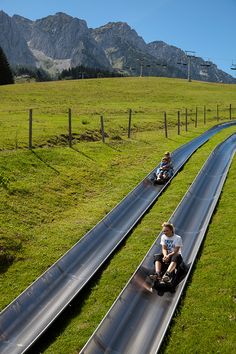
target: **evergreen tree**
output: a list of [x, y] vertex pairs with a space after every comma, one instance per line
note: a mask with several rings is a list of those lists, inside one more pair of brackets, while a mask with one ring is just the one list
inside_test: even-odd
[[13, 84], [14, 82], [14, 78], [12, 72], [5, 54], [3, 51], [3, 50], [0, 46], [0, 85]]
[[85, 78], [87, 79], [91, 78], [104, 77], [120, 77], [124, 75], [114, 71], [110, 71], [98, 68], [84, 67], [86, 66], [80, 65], [75, 67], [63, 70], [60, 74], [59, 76], [59, 80], [66, 79], [81, 79]]

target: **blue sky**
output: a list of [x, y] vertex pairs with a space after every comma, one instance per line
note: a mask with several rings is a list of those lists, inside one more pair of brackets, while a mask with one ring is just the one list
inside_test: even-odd
[[117, 1], [107, 0], [42, 0], [38, 1], [26, 0], [0, 0], [0, 10], [5, 11], [9, 15], [17, 14], [33, 20], [44, 17], [57, 12], [64, 12], [74, 17], [86, 20], [89, 27], [95, 28], [112, 21], [123, 21], [128, 23], [147, 43], [156, 40], [163, 40], [169, 44], [174, 45], [184, 50], [195, 51], [197, 56], [201, 56], [206, 60], [210, 59], [221, 69], [236, 77], [236, 71], [230, 70], [232, 62], [236, 65], [236, 26], [235, 22], [236, 14], [236, 0], [150, 0], [146, 1], [136, 0], [121, 0]]

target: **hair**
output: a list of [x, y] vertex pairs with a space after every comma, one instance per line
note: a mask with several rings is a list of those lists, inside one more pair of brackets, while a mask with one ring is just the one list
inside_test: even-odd
[[171, 153], [168, 151], [167, 151], [163, 154], [169, 156], [170, 158]]
[[164, 222], [162, 225], [162, 227], [167, 227], [174, 233], [175, 232], [174, 225], [172, 223], [168, 222]]

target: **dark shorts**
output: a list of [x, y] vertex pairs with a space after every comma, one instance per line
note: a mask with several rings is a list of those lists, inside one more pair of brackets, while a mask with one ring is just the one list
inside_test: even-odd
[[182, 258], [181, 254], [176, 254], [171, 257], [169, 262], [168, 263], [164, 263], [162, 259], [163, 259], [164, 255], [162, 254], [155, 254], [154, 257], [154, 264], [157, 261], [162, 262], [160, 263], [167, 265], [165, 264], [170, 264], [171, 262], [175, 262], [177, 263], [177, 267], [183, 262], [183, 258]]

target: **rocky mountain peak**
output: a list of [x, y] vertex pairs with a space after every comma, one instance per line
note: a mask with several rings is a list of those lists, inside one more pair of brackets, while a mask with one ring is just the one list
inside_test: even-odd
[[36, 61], [34, 57], [28, 47], [27, 43], [14, 18], [12, 18], [2, 11], [0, 11], [0, 45], [7, 57], [8, 61], [12, 64], [17, 65], [15, 64], [34, 66], [36, 65]]
[[104, 44], [107, 41], [111, 42], [112, 40], [113, 44], [117, 38], [118, 42], [128, 43], [132, 45], [136, 46], [142, 50], [145, 50], [146, 44], [142, 37], [139, 36], [135, 30], [130, 27], [127, 23], [123, 22], [109, 22], [109, 23], [96, 29], [92, 30], [93, 35], [97, 42]]
[[33, 23], [33, 21], [22, 16], [16, 14], [12, 16], [12, 20], [13, 18], [16, 22], [17, 21], [21, 22], [20, 21], [24, 23], [29, 23], [27, 24]]
[[115, 31], [121, 33], [121, 31], [123, 32], [127, 32], [132, 31], [131, 27], [125, 22], [108, 22], [108, 23], [94, 30], [106, 31], [111, 30], [115, 32]]
[[[178, 62], [187, 62], [187, 57], [184, 51], [179, 48], [170, 45], [162, 41], [157, 41], [147, 44], [140, 35], [125, 22], [110, 22], [105, 25], [95, 29], [89, 29], [85, 21], [61, 12], [33, 21], [18, 15], [11, 17], [0, 10], [0, 43], [10, 63], [31, 66], [40, 66], [53, 73], [62, 69], [80, 65], [110, 70], [117, 69], [126, 74], [135, 75], [151, 75], [177, 77], [186, 77], [186, 66], [181, 66]], [[218, 69], [214, 64], [204, 68], [204, 59], [197, 58], [192, 61], [192, 69], [193, 79], [211, 81], [236, 82], [232, 77]]]

